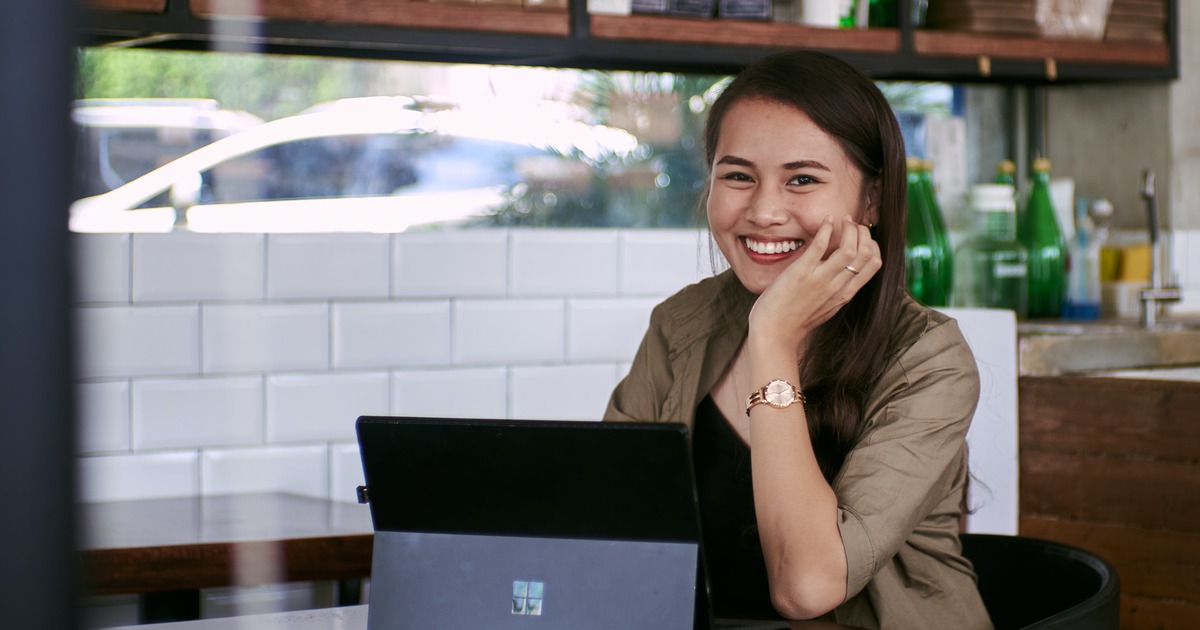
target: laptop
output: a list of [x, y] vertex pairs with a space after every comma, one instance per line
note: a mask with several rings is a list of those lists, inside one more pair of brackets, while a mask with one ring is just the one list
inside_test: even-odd
[[785, 622], [715, 622], [709, 607], [700, 540], [696, 494], [686, 427], [682, 424], [496, 420], [362, 416], [356, 426], [366, 485], [360, 489], [360, 500], [369, 503], [375, 529], [368, 630], [459, 630], [470, 628], [525, 630], [534, 628], [694, 630], [715, 628], [786, 629]]

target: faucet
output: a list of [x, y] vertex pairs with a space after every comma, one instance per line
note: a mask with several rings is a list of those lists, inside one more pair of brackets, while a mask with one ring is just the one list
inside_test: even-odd
[[1147, 204], [1148, 226], [1151, 249], [1150, 264], [1150, 286], [1140, 292], [1141, 310], [1141, 323], [1144, 328], [1152, 329], [1157, 326], [1158, 312], [1162, 303], [1179, 301], [1182, 293], [1178, 287], [1168, 285], [1165, 272], [1165, 268], [1159, 236], [1160, 228], [1156, 201], [1155, 176], [1153, 171], [1145, 170], [1142, 174], [1140, 185], [1140, 194]]

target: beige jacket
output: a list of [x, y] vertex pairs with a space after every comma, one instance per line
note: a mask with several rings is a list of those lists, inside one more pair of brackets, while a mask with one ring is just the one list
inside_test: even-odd
[[[992, 627], [977, 590], [973, 568], [962, 556], [958, 535], [967, 470], [966, 434], [978, 399], [979, 383], [975, 361], [954, 320], [907, 299], [894, 332], [898, 348], [870, 395], [865, 411], [869, 422], [861, 440], [852, 448], [832, 486], [839, 500], [839, 525], [848, 565], [847, 598], [827, 619], [862, 628], [926, 629], [951, 628], [958, 630]], [[650, 325], [627, 375], [614, 390], [605, 415], [605, 420], [681, 422], [692, 428], [697, 405], [715, 385], [748, 332], [748, 314], [756, 296], [745, 290], [730, 271], [683, 289], [653, 309]]]

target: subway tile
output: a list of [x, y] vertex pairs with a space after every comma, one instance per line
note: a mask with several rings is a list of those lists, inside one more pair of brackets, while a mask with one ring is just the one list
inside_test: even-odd
[[197, 374], [200, 368], [199, 341], [199, 311], [197, 305], [161, 305], [157, 306], [112, 306], [80, 307], [76, 309], [78, 362], [79, 375], [85, 378]]
[[504, 230], [461, 230], [448, 232], [406, 233], [393, 235], [393, 260], [392, 287], [393, 295], [398, 297], [501, 296], [507, 293], [508, 232]]
[[340, 303], [333, 306], [333, 364], [336, 369], [381, 368], [393, 366], [446, 365], [450, 359], [450, 302], [440, 301]]
[[384, 298], [388, 297], [390, 243], [387, 234], [274, 234], [267, 237], [267, 298], [272, 299], [291, 299]]
[[255, 445], [263, 442], [263, 378], [256, 376], [178, 379], [134, 380], [132, 391], [133, 450], [163, 449], [193, 447]]
[[1185, 237], [1181, 248], [1183, 261], [1182, 267], [1178, 267], [1180, 284], [1193, 286], [1200, 285], [1200, 230], [1189, 230], [1182, 233]]
[[[706, 232], [694, 230], [638, 230], [622, 232], [620, 290], [623, 295], [644, 295], [667, 296], [690, 284], [713, 274], [714, 264], [723, 269], [724, 259], [709, 238]], [[715, 258], [709, 254], [715, 251]]]
[[361, 461], [359, 446], [355, 443], [330, 444], [330, 500], [346, 503], [357, 503], [357, 487], [366, 483]]
[[131, 297], [131, 252], [131, 234], [71, 234], [75, 264], [75, 292], [74, 299], [76, 303], [107, 302], [129, 302]]
[[273, 375], [267, 377], [267, 443], [336, 440], [352, 440], [356, 437], [354, 423], [359, 415], [386, 415], [389, 409], [389, 376], [387, 372], [370, 373], [343, 373]]
[[575, 295], [615, 295], [617, 291], [618, 233], [614, 230], [539, 230], [513, 230], [512, 235], [512, 295], [523, 296]]
[[489, 418], [504, 418], [507, 414], [507, 370], [502, 367], [491, 368], [412, 371], [399, 371], [393, 374], [393, 414], [406, 416]]
[[117, 451], [128, 451], [131, 445], [130, 432], [130, 385], [127, 380], [106, 382], [84, 383], [76, 385], [76, 391], [78, 404], [77, 425], [79, 440], [79, 452], [84, 453], [95, 453]]
[[76, 460], [79, 483], [78, 499], [87, 502], [122, 501], [195, 496], [199, 494], [199, 455], [197, 451], [168, 452], [82, 457]]
[[453, 345], [455, 364], [482, 364], [562, 361], [564, 357], [564, 305], [562, 300], [462, 300], [455, 305], [453, 329], [454, 340]]
[[567, 302], [567, 360], [573, 362], [604, 361], [627, 361], [632, 359], [648, 327], [651, 311], [657, 303], [658, 299], [572, 299]]
[[205, 373], [327, 369], [329, 364], [329, 306], [324, 303], [295, 304], [245, 304], [205, 305], [202, 313], [203, 369]]
[[235, 300], [262, 299], [264, 292], [264, 236], [260, 234], [202, 234], [178, 230], [167, 234], [137, 234], [133, 236], [132, 259], [132, 295], [134, 301], [215, 300]]
[[201, 491], [202, 495], [234, 494], [267, 492], [286, 492], [320, 498], [328, 498], [328, 451], [326, 445], [310, 445], [306, 446], [204, 450], [201, 455]]
[[611, 364], [590, 365], [517, 367], [512, 369], [512, 389], [511, 414], [513, 418], [557, 420], [601, 420], [616, 381]]

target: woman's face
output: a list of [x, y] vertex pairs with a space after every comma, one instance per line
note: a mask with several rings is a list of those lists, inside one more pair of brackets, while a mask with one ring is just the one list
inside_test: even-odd
[[720, 126], [710, 177], [707, 214], [712, 235], [744, 287], [756, 294], [762, 293], [791, 261], [795, 260], [811, 241], [826, 216], [832, 216], [834, 231], [827, 252], [832, 252], [840, 242], [843, 217], [848, 216], [860, 223], [875, 222], [875, 210], [864, 187], [862, 171], [847, 157], [839, 142], [816, 125], [802, 110], [781, 103], [757, 99], [741, 99], [729, 108]]

